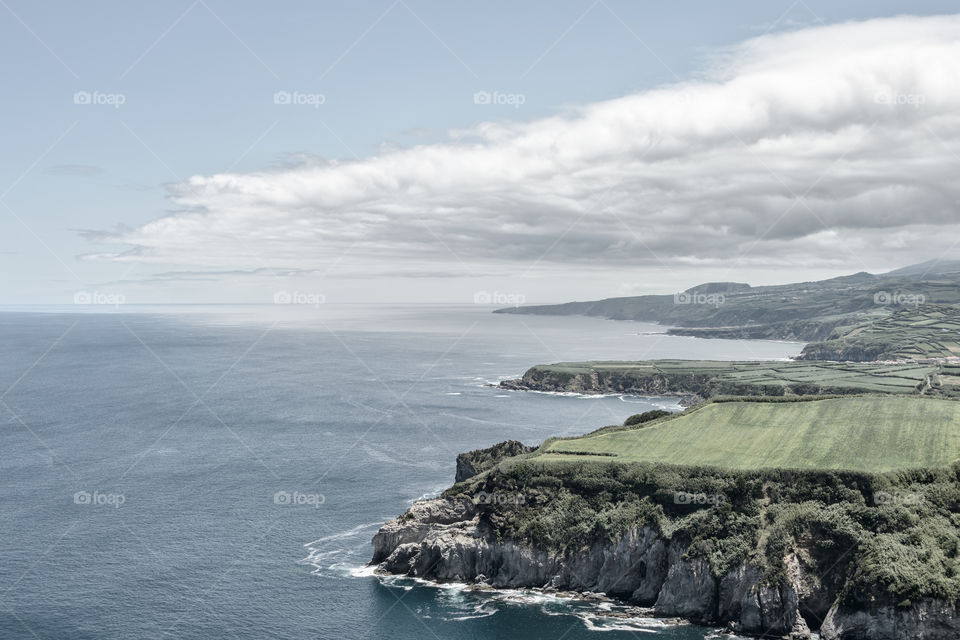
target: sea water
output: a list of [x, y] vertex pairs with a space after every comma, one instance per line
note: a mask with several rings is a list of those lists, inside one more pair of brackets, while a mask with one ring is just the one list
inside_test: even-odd
[[511, 438], [533, 445], [550, 436], [580, 434], [650, 409], [676, 407], [672, 399], [617, 396], [591, 397], [503, 391], [489, 384], [520, 375], [532, 364], [587, 359], [781, 359], [797, 353], [802, 345], [776, 342], [703, 340], [665, 335], [661, 326], [587, 318], [494, 315], [488, 307], [295, 305], [271, 307], [156, 307], [105, 309], [14, 309], [0, 315], [0, 638], [306, 638], [463, 639], [706, 638], [717, 630], [646, 618], [614, 603], [590, 603], [526, 591], [473, 592], [460, 585], [433, 586], [405, 578], [377, 578], [365, 565], [372, 555], [370, 539], [383, 522], [402, 513], [414, 500], [434, 495], [453, 483], [456, 454]]

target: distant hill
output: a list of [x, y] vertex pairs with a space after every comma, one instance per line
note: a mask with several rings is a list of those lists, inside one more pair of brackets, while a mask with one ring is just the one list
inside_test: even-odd
[[698, 285], [673, 295], [646, 295], [550, 305], [526, 306], [498, 309], [495, 313], [550, 315], [583, 315], [619, 320], [654, 322], [672, 326], [668, 333], [700, 337], [747, 339], [782, 339], [804, 341], [824, 341], [838, 338], [846, 328], [872, 322], [889, 316], [896, 311], [925, 304], [960, 305], [960, 261], [931, 261], [882, 274], [858, 273], [820, 281], [756, 287], [743, 283], [717, 282]]
[[951, 260], [947, 261], [935, 260], [931, 260], [926, 262], [897, 269], [884, 274], [885, 277], [919, 276], [953, 274], [960, 273], [960, 260]]

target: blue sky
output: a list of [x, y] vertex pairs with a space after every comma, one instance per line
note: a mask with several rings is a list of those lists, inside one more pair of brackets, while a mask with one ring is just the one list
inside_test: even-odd
[[[494, 258], [487, 250], [460, 248], [456, 230], [446, 229], [430, 242], [451, 249], [419, 260], [408, 252], [375, 243], [356, 259], [357, 272], [338, 272], [342, 252], [330, 245], [329, 260], [320, 266], [304, 261], [300, 252], [235, 253], [214, 261], [159, 252], [150, 260], [115, 259], [130, 248], [123, 233], [184, 209], [184, 201], [172, 198], [169, 186], [195, 176], [231, 173], [242, 175], [321, 161], [353, 162], [404, 148], [474, 140], [481, 122], [530, 123], [580, 107], [710, 75], [724, 49], [762, 35], [902, 14], [935, 15], [956, 11], [951, 2], [689, 2], [685, 3], [591, 2], [281, 2], [34, 2], [3, 0], [0, 10], [0, 67], [5, 93], [0, 129], [5, 145], [0, 161], [0, 263], [6, 276], [0, 284], [0, 303], [67, 303], [78, 290], [121, 290], [131, 302], [265, 302], [278, 288], [325, 292], [326, 298], [341, 301], [468, 301], [477, 290], [520, 291], [529, 302], [678, 289], [715, 277], [716, 263], [699, 265], [687, 254], [619, 267], [591, 264], [570, 269], [570, 259], [545, 256], [538, 248]], [[804, 267], [747, 261], [723, 275], [763, 283], [903, 265], [922, 254], [907, 251], [891, 260], [880, 253], [812, 261]], [[580, 230], [544, 217], [542, 232], [562, 245], [576, 239]], [[324, 97], [322, 106], [274, 104], [277, 91]], [[402, 268], [385, 258], [386, 268], [364, 270], [362, 257], [381, 250]], [[274, 285], [257, 277], [302, 269], [302, 279]], [[504, 105], [476, 104], [476, 92], [515, 96]], [[120, 104], [74, 104], [75, 93], [82, 92]], [[528, 279], [516, 280], [517, 263], [536, 264]], [[324, 238], [323, 222], [309, 237]]]

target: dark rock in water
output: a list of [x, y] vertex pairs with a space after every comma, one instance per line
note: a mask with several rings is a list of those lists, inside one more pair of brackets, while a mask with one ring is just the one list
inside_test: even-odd
[[473, 477], [478, 474], [493, 467], [504, 458], [534, 452], [537, 447], [527, 446], [518, 441], [510, 440], [495, 445], [489, 448], [476, 450], [458, 455], [456, 463], [456, 482], [461, 482]]

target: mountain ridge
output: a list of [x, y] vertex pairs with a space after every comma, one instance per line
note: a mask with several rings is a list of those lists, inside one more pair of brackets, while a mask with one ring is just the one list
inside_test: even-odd
[[798, 340], [806, 342], [837, 338], [837, 331], [887, 317], [902, 309], [928, 304], [941, 305], [960, 305], [960, 260], [912, 265], [881, 274], [862, 272], [822, 280], [776, 285], [752, 286], [746, 283], [724, 282], [705, 282], [674, 294], [656, 294], [497, 309], [494, 313], [549, 315], [583, 315], [618, 320], [652, 322], [671, 326], [668, 334], [711, 338]]

